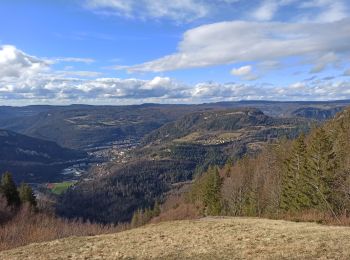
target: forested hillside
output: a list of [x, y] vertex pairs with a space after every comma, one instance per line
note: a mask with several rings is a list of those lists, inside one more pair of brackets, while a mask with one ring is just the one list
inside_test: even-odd
[[195, 166], [192, 162], [186, 161], [181, 161], [163, 160], [161, 161], [140, 161], [128, 164], [107, 177], [100, 179], [83, 182], [64, 194], [60, 201], [58, 208], [58, 214], [65, 217], [74, 218], [79, 217], [102, 223], [107, 223], [126, 222], [130, 221], [133, 214], [138, 208], [153, 208], [156, 198], [161, 198], [170, 188], [171, 184], [192, 179], [193, 170]]
[[[270, 117], [264, 114], [261, 110], [249, 108], [244, 109], [237, 109], [212, 111], [188, 114], [176, 121], [167, 124], [153, 132], [144, 139], [145, 144], [146, 143], [154, 142], [163, 143], [167, 141], [185, 137], [190, 134], [192, 134], [191, 139], [189, 135], [185, 141], [196, 141], [194, 133], [199, 133], [200, 136], [217, 131], [224, 132], [232, 132], [249, 127], [253, 128], [255, 126], [263, 126], [267, 129], [274, 126], [280, 126], [283, 124], [290, 127], [297, 126], [303, 121], [296, 119], [283, 119]], [[221, 140], [227, 142], [228, 140]]]
[[135, 151], [135, 155], [145, 157], [151, 160], [158, 160], [164, 158], [170, 158], [181, 161], [186, 160], [193, 161], [196, 165], [195, 174], [199, 174], [208, 168], [209, 165], [223, 165], [227, 160], [234, 161], [246, 154], [256, 154], [267, 143], [283, 137], [291, 139], [297, 137], [300, 133], [308, 131], [313, 121], [297, 118], [280, 118], [268, 116], [258, 109], [250, 108], [240, 109], [230, 109], [191, 113], [173, 122], [166, 124], [145, 137], [142, 143], [144, 145]]
[[101, 222], [110, 222], [129, 221], [136, 210], [152, 207], [157, 200], [163, 200], [166, 193], [177, 183], [191, 181], [194, 177], [207, 169], [210, 164], [224, 165], [228, 160], [234, 161], [240, 158], [246, 153], [253, 154], [257, 152], [267, 143], [281, 137], [295, 138], [300, 133], [308, 130], [310, 122], [303, 119], [293, 119], [269, 117], [257, 109], [229, 109], [190, 113], [172, 123], [167, 124], [153, 132], [143, 140], [142, 146], [136, 148], [130, 155], [129, 161], [122, 163], [111, 162], [95, 171], [104, 174], [102, 178], [94, 177], [96, 173], [91, 173], [91, 180], [79, 183], [62, 196], [58, 209], [58, 213], [63, 216], [72, 218], [79, 217]]
[[53, 142], [30, 137], [6, 130], [0, 130], [0, 172], [11, 171], [14, 175], [15, 180], [18, 182], [24, 181], [29, 182], [44, 182], [56, 180], [59, 172], [72, 162], [86, 157], [88, 155], [85, 152], [64, 148]]
[[258, 216], [280, 217], [295, 215], [308, 215], [320, 221], [332, 218], [335, 223], [348, 222], [350, 207], [350, 156], [348, 152], [350, 148], [350, 110], [349, 108], [321, 127], [316, 127], [307, 135], [302, 134], [295, 141], [281, 140], [268, 146], [259, 154], [255, 156], [245, 157], [233, 164], [227, 164], [220, 169], [213, 167], [196, 180], [189, 193], [185, 196], [184, 203], [193, 203], [201, 213], [207, 215]]

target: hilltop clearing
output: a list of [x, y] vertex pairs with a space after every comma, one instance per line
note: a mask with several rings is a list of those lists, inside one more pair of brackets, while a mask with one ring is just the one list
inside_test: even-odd
[[0, 253], [0, 259], [258, 259], [350, 259], [350, 242], [348, 238], [350, 234], [350, 228], [325, 226], [312, 223], [300, 223], [252, 218], [206, 218], [193, 221], [175, 221], [149, 225], [139, 228], [114, 234], [89, 237], [73, 237], [40, 244], [35, 244]]

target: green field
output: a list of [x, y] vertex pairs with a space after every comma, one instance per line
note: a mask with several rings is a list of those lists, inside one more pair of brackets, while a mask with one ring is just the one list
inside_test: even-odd
[[53, 183], [53, 187], [50, 189], [52, 193], [57, 194], [55, 195], [59, 195], [63, 193], [70, 187], [76, 183], [75, 181], [71, 181], [69, 182]]

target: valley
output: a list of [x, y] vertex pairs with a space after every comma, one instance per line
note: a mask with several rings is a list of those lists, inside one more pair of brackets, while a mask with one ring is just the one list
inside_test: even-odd
[[[349, 101], [323, 102], [284, 102], [247, 101], [243, 102], [227, 102], [193, 105], [169, 105], [149, 104], [130, 106], [89, 106], [83, 105], [55, 106], [0, 107], [0, 122], [4, 129], [17, 132], [45, 142], [57, 142], [63, 151], [73, 150], [80, 154], [80, 158], [69, 155], [67, 160], [41, 161], [30, 159], [23, 162], [19, 157], [12, 161], [6, 159], [6, 165], [0, 169], [12, 171], [16, 180], [28, 182], [41, 196], [48, 192], [52, 193], [58, 186], [60, 192], [53, 192], [57, 197], [57, 212], [62, 216], [72, 218], [81, 217], [85, 219], [107, 223], [112, 222], [129, 221], [134, 211], [140, 208], [152, 207], [155, 202], [164, 200], [164, 194], [169, 191], [173, 185], [189, 181], [206, 170], [211, 165], [223, 165], [228, 161], [234, 162], [243, 156], [256, 154], [267, 144], [281, 138], [294, 138], [314, 125], [330, 117], [347, 105]], [[94, 210], [97, 200], [102, 208]], [[32, 147], [28, 150], [39, 154], [43, 151], [36, 151]], [[110, 210], [104, 211], [108, 203]], [[125, 202], [125, 206], [118, 205]]]
[[0, 36], [0, 260], [45, 259], [344, 259], [350, 259], [350, 20], [350, 0], [174, 0], [125, 0], [21, 1], [0, 1], [0, 19], [2, 26]]

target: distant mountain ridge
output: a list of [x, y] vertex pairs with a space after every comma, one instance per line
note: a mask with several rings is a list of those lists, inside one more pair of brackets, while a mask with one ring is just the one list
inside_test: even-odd
[[82, 105], [56, 106], [40, 105], [20, 107], [0, 106], [0, 124], [1, 128], [11, 130], [29, 136], [46, 140], [53, 141], [64, 147], [78, 149], [87, 149], [92, 147], [109, 145], [111, 142], [129, 139], [134, 139], [139, 140], [165, 124], [176, 120], [188, 114], [199, 112], [228, 109], [243, 108], [255, 108], [261, 110], [266, 116], [281, 117], [305, 117], [318, 120], [321, 117], [328, 117], [333, 115], [333, 113], [324, 115], [319, 113], [302, 112], [312, 108], [320, 110], [329, 109], [340, 110], [344, 107], [350, 104], [350, 100], [340, 100], [337, 101], [232, 101], [212, 103], [196, 104], [150, 104], [119, 106], [104, 106]]

